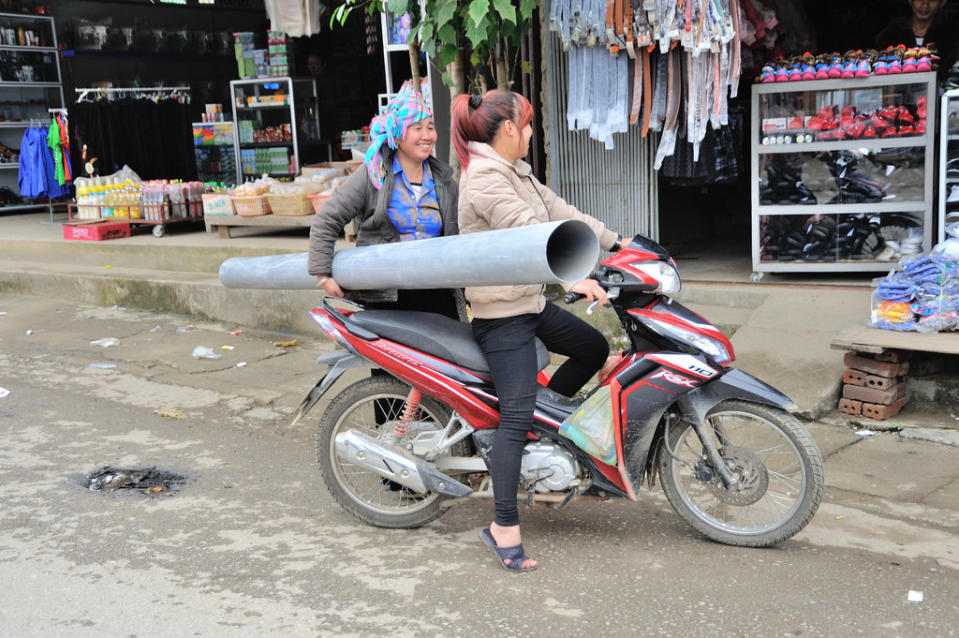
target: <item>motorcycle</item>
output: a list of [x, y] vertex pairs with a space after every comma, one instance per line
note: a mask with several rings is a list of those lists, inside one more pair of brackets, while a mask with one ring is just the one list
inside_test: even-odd
[[[673, 510], [706, 537], [729, 545], [759, 547], [781, 543], [801, 530], [813, 517], [823, 496], [823, 461], [814, 440], [791, 413], [795, 404], [778, 390], [729, 364], [735, 359], [732, 344], [714, 325], [671, 298], [682, 286], [674, 261], [658, 243], [639, 235], [605, 260], [592, 276], [605, 290], [630, 342], [619, 363], [585, 398], [568, 398], [545, 388], [549, 355], [539, 343], [540, 387], [521, 469], [520, 498], [560, 509], [579, 498], [636, 498], [644, 479], [652, 489], [658, 476]], [[442, 500], [493, 497], [488, 470], [494, 431], [498, 424], [498, 402], [485, 359], [467, 324], [428, 312], [369, 310], [343, 298], [326, 297], [310, 314], [322, 330], [343, 349], [317, 359], [329, 368], [296, 410], [294, 423], [302, 419], [348, 369], [362, 367], [382, 370], [349, 386], [332, 399], [320, 420], [316, 438], [317, 458], [323, 480], [336, 501], [354, 516], [374, 526], [401, 528], [421, 527], [440, 516]]]

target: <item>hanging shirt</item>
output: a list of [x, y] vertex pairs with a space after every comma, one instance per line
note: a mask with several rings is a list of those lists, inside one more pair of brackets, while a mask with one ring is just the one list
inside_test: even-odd
[[395, 155], [393, 159], [394, 187], [388, 209], [388, 215], [401, 236], [401, 241], [439, 237], [442, 232], [442, 220], [432, 175], [427, 162], [424, 161], [423, 180], [421, 185], [412, 185]]
[[52, 154], [55, 172], [55, 178], [60, 186], [66, 185], [63, 168], [62, 155], [60, 148], [61, 141], [59, 121], [55, 117], [49, 128], [46, 142]]
[[72, 178], [71, 163], [69, 149], [68, 121], [65, 115], [59, 114], [56, 118], [60, 125], [59, 129], [60, 133], [62, 159], [64, 176], [66, 182], [71, 182]]

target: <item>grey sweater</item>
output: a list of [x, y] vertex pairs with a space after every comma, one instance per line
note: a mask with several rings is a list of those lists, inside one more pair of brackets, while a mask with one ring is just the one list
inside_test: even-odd
[[[358, 223], [357, 246], [373, 245], [400, 241], [400, 235], [389, 217], [388, 206], [392, 197], [395, 179], [392, 167], [393, 151], [384, 147], [383, 156], [386, 173], [383, 187], [377, 190], [371, 181], [366, 170], [362, 167], [337, 189], [315, 217], [310, 231], [308, 269], [311, 275], [322, 276], [331, 275], [334, 245], [344, 226], [355, 219]], [[442, 232], [444, 236], [458, 234], [458, 189], [449, 166], [431, 157], [427, 160], [433, 177], [442, 220]], [[381, 301], [396, 301], [396, 290], [379, 292], [362, 290], [362, 299]]]

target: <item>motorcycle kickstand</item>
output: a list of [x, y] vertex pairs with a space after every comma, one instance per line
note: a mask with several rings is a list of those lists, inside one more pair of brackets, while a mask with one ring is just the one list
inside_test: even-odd
[[589, 489], [591, 482], [589, 482], [582, 484], [574, 485], [563, 500], [558, 503], [548, 506], [551, 508], [557, 510], [563, 509], [567, 505], [577, 496]]

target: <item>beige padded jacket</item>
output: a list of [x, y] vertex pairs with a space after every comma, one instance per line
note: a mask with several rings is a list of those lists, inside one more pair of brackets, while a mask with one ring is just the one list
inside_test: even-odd
[[[460, 234], [517, 227], [568, 219], [578, 219], [588, 224], [598, 236], [601, 248], [611, 250], [617, 239], [617, 234], [607, 228], [599, 221], [579, 211], [537, 180], [532, 174], [530, 166], [520, 159], [511, 164], [487, 144], [472, 141], [469, 145], [470, 157], [468, 169], [460, 179], [458, 214]], [[468, 287], [465, 295], [470, 304], [473, 317], [485, 319], [501, 318], [542, 311], [546, 303], [543, 285]]]

